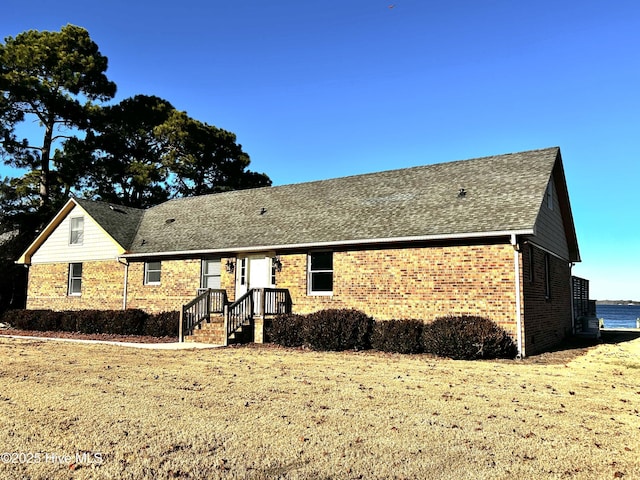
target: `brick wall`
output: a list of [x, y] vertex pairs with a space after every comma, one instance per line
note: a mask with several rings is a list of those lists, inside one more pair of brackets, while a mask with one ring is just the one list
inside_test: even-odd
[[282, 271], [277, 274], [277, 288], [289, 288], [292, 298], [295, 312], [306, 313], [326, 308], [355, 308], [363, 311], [377, 319], [417, 318], [429, 321], [446, 314], [470, 314], [486, 316], [499, 324], [515, 335], [515, 285], [513, 263], [513, 249], [510, 244], [495, 245], [447, 246], [418, 248], [378, 249], [350, 251], [335, 251], [333, 258], [334, 279], [333, 296], [308, 295], [306, 274], [307, 266], [307, 254], [281, 254]]
[[75, 310], [90, 309], [122, 309], [123, 295], [124, 266], [116, 261], [82, 262], [82, 293], [78, 296], [68, 296], [68, 279], [69, 267], [67, 263], [45, 264], [34, 264], [29, 267], [28, 296], [27, 303], [27, 309]]
[[[68, 263], [48, 264], [30, 265], [27, 308], [32, 309], [70, 310], [93, 309], [123, 309], [123, 303], [125, 266], [115, 261], [98, 261], [94, 262], [83, 262], [82, 281], [82, 294], [78, 296], [68, 296]], [[137, 308], [150, 312], [174, 311], [179, 310], [181, 306], [194, 298], [200, 285], [201, 259], [162, 260], [160, 285], [144, 285], [144, 262], [134, 262], [129, 265], [127, 292], [127, 308]], [[222, 288], [226, 289], [232, 300], [234, 291], [234, 273], [228, 274], [223, 267], [227, 259], [223, 259], [221, 278]]]
[[[357, 308], [379, 320], [409, 318], [431, 321], [439, 316], [450, 314], [469, 314], [485, 316], [502, 326], [516, 338], [513, 254], [512, 246], [507, 243], [495, 245], [434, 246], [419, 248], [371, 249], [333, 252], [334, 283], [332, 296], [307, 295], [307, 253], [279, 254], [283, 269], [276, 274], [276, 287], [290, 289], [295, 313], [308, 313], [326, 308]], [[525, 243], [520, 257], [523, 313], [523, 343], [527, 355], [547, 350], [562, 340], [571, 330], [571, 300], [569, 263], [548, 255], [551, 274], [551, 296], [545, 299], [545, 252]], [[27, 308], [65, 310], [122, 308], [124, 265], [114, 261], [83, 262], [82, 296], [67, 296], [68, 264], [38, 264], [30, 266]], [[201, 259], [162, 260], [161, 285], [144, 285], [144, 262], [132, 262], [129, 267], [127, 291], [127, 308], [139, 308], [150, 312], [173, 311], [194, 298], [200, 285]], [[221, 286], [228, 291], [230, 301], [234, 299], [236, 272], [227, 273], [224, 268], [227, 258], [222, 258]], [[530, 258], [528, 248], [533, 248]]]
[[138, 308], [153, 313], [168, 311], [177, 311], [186, 303], [196, 297], [197, 290], [200, 286], [201, 264], [201, 259], [188, 259], [186, 260], [162, 260], [161, 267], [161, 280], [159, 285], [144, 285], [144, 262], [132, 262], [129, 267], [127, 303], [127, 308]]
[[[235, 263], [236, 259], [232, 257], [228, 258], [223, 257], [221, 260], [221, 289], [226, 290], [228, 297], [229, 301], [233, 302], [235, 299], [235, 278], [237, 265]], [[226, 272], [226, 264], [228, 260], [235, 264], [233, 272]]]
[[[572, 331], [571, 296], [570, 280], [571, 274], [569, 263], [549, 254], [530, 244], [525, 244], [522, 249], [523, 267], [523, 291], [524, 305], [523, 309], [525, 321], [524, 336], [525, 354], [530, 355], [548, 350], [562, 341]], [[549, 258], [551, 295], [546, 299], [545, 290], [545, 255]], [[532, 249], [532, 256], [529, 255], [528, 249]]]

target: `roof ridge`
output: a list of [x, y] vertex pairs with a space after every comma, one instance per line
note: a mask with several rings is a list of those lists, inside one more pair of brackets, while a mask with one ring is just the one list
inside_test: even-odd
[[289, 183], [280, 185], [251, 188], [218, 192], [200, 195], [174, 198], [148, 208], [153, 209], [165, 204], [181, 201], [190, 201], [193, 199], [220, 195], [245, 194], [262, 190], [268, 190], [272, 191], [284, 188], [308, 186], [315, 184], [319, 185], [323, 183], [350, 179], [384, 175], [402, 171], [408, 171], [433, 167], [440, 167], [454, 164], [462, 162], [468, 162], [519, 155], [533, 154], [548, 151], [559, 151], [559, 145], [550, 147], [500, 154], [441, 162], [435, 162], [427, 164], [370, 172], [362, 173], [330, 178]]
[[136, 211], [140, 211], [144, 212], [147, 208], [141, 208], [123, 205], [118, 203], [113, 202], [109, 202], [102, 200], [96, 200], [77, 197], [70, 197], [78, 203], [82, 203], [99, 204], [106, 205], [111, 208], [115, 207], [119, 208], [123, 208]]

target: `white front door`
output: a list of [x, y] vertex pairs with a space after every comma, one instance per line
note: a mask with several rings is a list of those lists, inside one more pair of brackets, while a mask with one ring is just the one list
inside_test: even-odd
[[263, 255], [249, 255], [244, 257], [238, 257], [236, 264], [236, 299], [245, 294], [248, 290], [258, 288], [265, 288], [271, 286], [271, 257]]

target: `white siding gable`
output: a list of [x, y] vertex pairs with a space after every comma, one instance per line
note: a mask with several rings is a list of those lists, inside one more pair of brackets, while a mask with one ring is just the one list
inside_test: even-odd
[[[75, 206], [42, 244], [32, 256], [31, 260], [32, 264], [42, 263], [77, 262], [114, 259], [125, 251], [80, 207]], [[71, 219], [80, 216], [84, 217], [84, 231], [82, 244], [70, 245]]]

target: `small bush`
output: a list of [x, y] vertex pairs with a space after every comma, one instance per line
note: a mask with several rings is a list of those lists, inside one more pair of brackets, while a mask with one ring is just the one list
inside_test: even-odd
[[305, 316], [296, 314], [283, 314], [274, 317], [266, 333], [270, 340], [274, 343], [287, 347], [301, 347], [305, 342]]
[[506, 331], [487, 318], [476, 316], [451, 316], [439, 317], [433, 322], [424, 326], [422, 339], [425, 352], [455, 359], [467, 359], [514, 358], [518, 350], [513, 341]]
[[371, 348], [371, 335], [374, 323], [373, 319], [362, 312], [354, 309], [328, 309], [316, 312], [307, 316], [305, 328], [305, 343], [310, 345], [314, 350], [322, 350], [339, 351], [351, 349], [360, 350]]
[[414, 354], [423, 352], [422, 338], [422, 334], [424, 326], [424, 322], [420, 320], [407, 319], [401, 320], [376, 321], [373, 330], [371, 340], [372, 348], [380, 351], [407, 354]]

